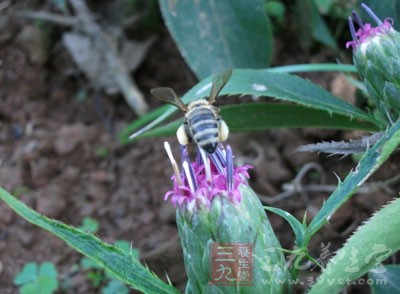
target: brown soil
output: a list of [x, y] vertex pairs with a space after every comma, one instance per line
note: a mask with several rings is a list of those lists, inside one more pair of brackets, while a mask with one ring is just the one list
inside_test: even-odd
[[[121, 239], [131, 241], [133, 246], [139, 249], [142, 260], [163, 279], [166, 273], [179, 289], [184, 289], [185, 277], [180, 246], [171, 205], [163, 201], [164, 194], [170, 187], [171, 167], [163, 148], [163, 141], [167, 139], [177, 151], [178, 145], [175, 138], [158, 138], [139, 141], [121, 147], [116, 137], [119, 131], [136, 117], [120, 96], [107, 96], [103, 92], [91, 90], [84, 101], [74, 99], [79, 90], [89, 86], [88, 81], [80, 74], [60, 42], [61, 29], [54, 29], [48, 37], [49, 44], [45, 46], [36, 38], [27, 41], [20, 35], [28, 28], [32, 28], [32, 21], [12, 17], [6, 18], [0, 15], [0, 185], [41, 213], [74, 226], [81, 225], [83, 218], [89, 216], [99, 221], [100, 229], [97, 234], [108, 243]], [[272, 196], [282, 192], [282, 185], [292, 181], [301, 167], [310, 162], [315, 162], [322, 167], [322, 175], [309, 173], [302, 183], [337, 184], [336, 175], [343, 179], [355, 164], [351, 157], [342, 158], [313, 154], [293, 154], [294, 148], [300, 145], [325, 140], [353, 138], [361, 134], [333, 131], [280, 129], [249, 134], [234, 134], [228, 141], [239, 161], [254, 164], [251, 174], [251, 184], [258, 193]], [[99, 292], [88, 281], [84, 272], [71, 273], [71, 267], [83, 258], [52, 235], [28, 223], [10, 210], [4, 203], [0, 201], [0, 294], [16, 293], [17, 289], [11, 281], [27, 262], [53, 261], [60, 275], [61, 281], [69, 281], [69, 287], [59, 293], [90, 293]], [[169, 35], [163, 30], [134, 76], [152, 109], [160, 104], [148, 94], [150, 88], [167, 84], [181, 94], [195, 84], [196, 80], [182, 59]], [[329, 252], [334, 253], [357, 226], [396, 195], [381, 189], [371, 193], [356, 195], [333, 216], [329, 224], [314, 238], [310, 251], [317, 258], [321, 253], [321, 244], [331, 243]], [[301, 220], [307, 208], [310, 220], [330, 193], [314, 193], [307, 195], [296, 195], [273, 204], [290, 212]], [[350, 93], [342, 77], [332, 74], [309, 76], [313, 80], [339, 93]], [[290, 228], [280, 217], [270, 215], [271, 222], [284, 248], [293, 247], [293, 235]], [[370, 181], [384, 180], [393, 176], [400, 166], [393, 158]], [[21, 9], [33, 9], [39, 6], [18, 3], [7, 8], [4, 15], [9, 15]], [[308, 58], [297, 57], [293, 59], [281, 54], [279, 63], [308, 62]], [[334, 61], [335, 57], [328, 54], [318, 61]], [[319, 271], [315, 269], [309, 275], [316, 275]], [[392, 191], [399, 191], [396, 185]]]

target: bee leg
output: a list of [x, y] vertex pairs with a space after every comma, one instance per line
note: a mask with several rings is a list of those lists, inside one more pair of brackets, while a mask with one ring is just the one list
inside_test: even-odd
[[186, 129], [183, 123], [178, 129], [176, 133], [178, 141], [180, 144], [185, 146], [188, 145], [189, 141], [189, 138], [187, 134]]
[[220, 119], [219, 120], [219, 141], [222, 142], [226, 140], [228, 138], [229, 134], [229, 129], [227, 125], [224, 120]]

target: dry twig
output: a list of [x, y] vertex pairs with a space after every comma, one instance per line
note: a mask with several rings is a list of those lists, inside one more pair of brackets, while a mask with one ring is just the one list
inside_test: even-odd
[[[64, 34], [63, 41], [73, 57], [75, 61], [81, 68], [92, 82], [96, 88], [104, 88], [110, 92], [121, 92], [129, 106], [139, 115], [145, 114], [148, 108], [143, 96], [131, 78], [129, 71], [139, 63], [130, 62], [130, 64], [123, 59], [123, 52], [119, 51], [113, 37], [96, 22], [92, 14], [88, 8], [84, 0], [68, 0], [75, 12], [76, 16], [72, 17], [42, 12], [35, 12], [27, 11], [17, 14], [20, 16], [52, 22], [59, 25], [75, 27], [77, 32], [68, 32]], [[149, 40], [139, 45], [132, 42], [125, 42], [130, 49], [135, 48], [137, 52], [133, 52], [134, 57], [139, 61], [144, 56], [144, 52], [152, 42], [152, 39]]]
[[12, 3], [12, 0], [4, 0], [6, 1], [2, 1], [0, 4], [0, 12], [4, 10], [9, 7]]
[[22, 12], [17, 12], [17, 16], [31, 19], [38, 20], [46, 21], [54, 23], [58, 25], [65, 26], [74, 26], [78, 25], [78, 19], [77, 17], [58, 15], [60, 14], [55, 14], [42, 11], [20, 11]]
[[110, 71], [114, 73], [114, 79], [119, 86], [127, 102], [135, 111], [138, 115], [142, 115], [147, 111], [148, 107], [141, 93], [134, 84], [131, 79], [127, 67], [119, 55], [115, 45], [111, 40], [110, 36], [107, 35], [95, 21], [88, 8], [83, 0], [69, 0], [70, 3], [82, 24], [82, 28], [87, 35], [92, 37], [94, 44], [102, 54], [109, 67]]
[[[279, 202], [293, 196], [298, 195], [306, 195], [303, 193], [332, 193], [337, 189], [337, 185], [315, 185], [317, 184], [303, 185], [301, 182], [305, 175], [311, 168], [315, 168], [320, 174], [322, 171], [320, 166], [315, 163], [309, 163], [313, 165], [306, 166], [307, 164], [303, 167], [292, 182], [284, 184], [282, 188], [283, 188], [284, 192], [278, 194], [272, 197], [263, 195], [259, 195], [260, 200], [265, 203], [269, 205]], [[361, 194], [365, 194], [374, 192], [379, 190], [383, 190], [387, 193], [391, 195], [396, 195], [396, 191], [393, 190], [389, 185], [400, 181], [400, 175], [397, 175], [384, 181], [378, 181], [374, 182], [366, 183], [361, 187], [354, 193]], [[318, 166], [318, 170], [316, 167]]]

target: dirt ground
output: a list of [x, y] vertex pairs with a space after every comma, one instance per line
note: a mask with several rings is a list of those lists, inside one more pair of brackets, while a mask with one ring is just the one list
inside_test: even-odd
[[[99, 222], [100, 228], [97, 234], [106, 241], [127, 240], [140, 251], [141, 260], [161, 277], [165, 279], [165, 271], [179, 289], [184, 289], [185, 277], [180, 245], [174, 220], [174, 211], [169, 203], [164, 203], [163, 196], [170, 187], [171, 168], [162, 144], [167, 139], [178, 152], [178, 144], [174, 137], [140, 140], [126, 146], [118, 144], [117, 133], [136, 117], [119, 95], [110, 96], [90, 88], [88, 80], [81, 74], [60, 41], [64, 29], [53, 26], [46, 40], [35, 35], [37, 28], [34, 21], [12, 16], [20, 10], [43, 8], [45, 1], [10, 1], [10, 5], [0, 11], [0, 185], [41, 213], [74, 226], [80, 226], [84, 217], [90, 216]], [[233, 134], [228, 141], [234, 151], [237, 161], [253, 164], [250, 183], [266, 203], [287, 210], [301, 220], [307, 208], [310, 220], [329, 194], [325, 192], [296, 194], [285, 199], [271, 198], [282, 193], [282, 186], [292, 182], [302, 167], [311, 162], [318, 166], [320, 173], [311, 170], [302, 180], [303, 184], [333, 185], [337, 183], [336, 175], [343, 179], [356, 164], [351, 157], [345, 157], [292, 153], [297, 146], [324, 140], [340, 140], [360, 137], [361, 133], [326, 130], [294, 130], [281, 129], [248, 134]], [[83, 258], [52, 235], [28, 223], [10, 210], [4, 203], [0, 203], [0, 294], [18, 293], [12, 280], [27, 262], [53, 261], [60, 275], [60, 280], [69, 282], [59, 293], [95, 293], [99, 291], [88, 280], [84, 271], [75, 272], [70, 269]], [[149, 88], [159, 86], [173, 87], [177, 93], [183, 93], [197, 81], [186, 65], [165, 29], [161, 28], [143, 63], [133, 75], [151, 108], [161, 104], [149, 95]], [[383, 189], [378, 188], [366, 193], [357, 194], [339, 210], [313, 240], [310, 252], [316, 257], [320, 256], [322, 247], [329, 245], [329, 253], [334, 253], [352, 232], [376, 210], [395, 196], [400, 184], [396, 183]], [[315, 74], [307, 77], [349, 100], [354, 101], [354, 92], [340, 74]], [[294, 56], [284, 50], [285, 46], [278, 39], [275, 65], [312, 62], [335, 62], [336, 55], [328, 52], [312, 59], [305, 54]], [[270, 214], [270, 219], [284, 248], [293, 247], [293, 235], [290, 228], [280, 217]], [[382, 181], [392, 177], [399, 168], [398, 154], [383, 166], [369, 182]], [[86, 99], [76, 99], [82, 89], [89, 89]], [[309, 270], [301, 274], [316, 276], [319, 270]], [[356, 293], [367, 289], [354, 287], [349, 292]]]

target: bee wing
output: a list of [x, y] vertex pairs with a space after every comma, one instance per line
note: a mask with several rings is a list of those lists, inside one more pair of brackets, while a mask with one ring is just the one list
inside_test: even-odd
[[160, 87], [158, 88], [154, 88], [150, 90], [151, 94], [162, 101], [166, 102], [175, 106], [179, 108], [183, 111], [185, 112], [189, 109], [187, 107], [182, 101], [176, 94], [172, 88], [164, 87]]
[[212, 87], [210, 93], [209, 99], [208, 99], [210, 104], [212, 104], [215, 102], [216, 98], [222, 89], [228, 81], [230, 78], [232, 74], [232, 70], [230, 69], [229, 69], [217, 75], [213, 80]]

